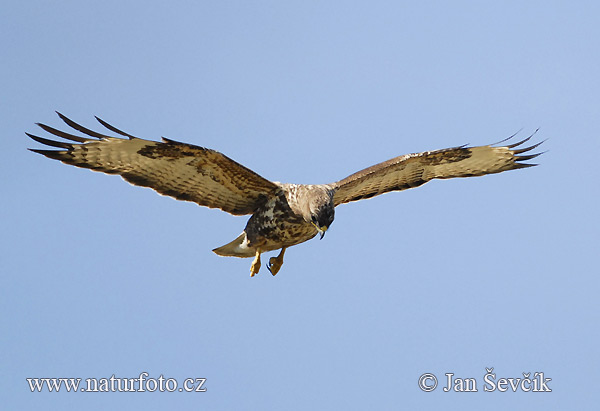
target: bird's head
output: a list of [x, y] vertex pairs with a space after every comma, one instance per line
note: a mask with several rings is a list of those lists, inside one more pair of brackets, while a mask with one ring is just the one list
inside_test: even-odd
[[330, 226], [334, 219], [334, 208], [333, 207], [327, 208], [320, 209], [318, 213], [311, 215], [311, 223], [313, 224], [320, 234], [321, 239], [324, 237], [325, 233]]
[[319, 190], [314, 190], [309, 197], [309, 222], [317, 229], [320, 234], [320, 238], [322, 239], [325, 233], [332, 223], [335, 215], [335, 210], [333, 202], [333, 196], [330, 191], [319, 187]]

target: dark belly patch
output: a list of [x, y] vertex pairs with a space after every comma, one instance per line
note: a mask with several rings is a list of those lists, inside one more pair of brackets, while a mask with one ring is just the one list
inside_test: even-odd
[[309, 223], [305, 222], [303, 218], [289, 207], [285, 195], [282, 193], [269, 201], [255, 212], [249, 220], [245, 229], [250, 247], [261, 249], [263, 251], [269, 251], [298, 244], [313, 238], [317, 233], [316, 228]]

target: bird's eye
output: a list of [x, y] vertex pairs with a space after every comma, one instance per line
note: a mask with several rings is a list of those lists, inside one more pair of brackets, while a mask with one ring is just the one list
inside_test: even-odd
[[315, 222], [316, 224], [317, 220], [316, 216], [311, 216], [311, 219], [314, 224]]

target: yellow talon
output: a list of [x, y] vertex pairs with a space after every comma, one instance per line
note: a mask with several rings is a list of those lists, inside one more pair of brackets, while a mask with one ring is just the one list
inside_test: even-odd
[[281, 267], [283, 263], [283, 259], [286, 248], [282, 248], [280, 254], [276, 257], [272, 257], [269, 259], [269, 263], [267, 267], [270, 272], [274, 276], [277, 274]]
[[251, 277], [252, 277], [259, 272], [261, 263], [261, 259], [260, 256], [261, 254], [259, 250], [257, 250], [255, 256], [255, 258], [251, 266]]

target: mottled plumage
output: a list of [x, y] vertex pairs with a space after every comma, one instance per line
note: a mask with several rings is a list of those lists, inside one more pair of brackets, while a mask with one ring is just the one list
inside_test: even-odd
[[31, 138], [41, 143], [61, 150], [31, 150], [64, 163], [110, 174], [119, 174], [129, 183], [151, 188], [162, 194], [212, 208], [217, 208], [235, 215], [252, 214], [242, 234], [231, 242], [212, 251], [222, 256], [255, 257], [251, 270], [252, 276], [259, 271], [261, 253], [281, 249], [280, 256], [270, 258], [268, 267], [274, 276], [281, 266], [286, 248], [306, 241], [321, 233], [321, 239], [334, 219], [335, 207], [344, 203], [373, 197], [384, 193], [417, 187], [433, 179], [477, 176], [533, 166], [525, 162], [540, 154], [521, 155], [537, 147], [540, 143], [521, 149], [516, 148], [531, 138], [505, 146], [492, 145], [473, 147], [465, 146], [400, 156], [355, 173], [335, 183], [319, 185], [284, 184], [270, 181], [215, 150], [178, 142], [164, 138], [162, 142], [143, 140], [124, 132], [97, 118], [102, 125], [114, 133], [128, 138], [122, 138], [101, 134], [86, 128], [58, 113], [61, 119], [72, 128], [88, 136], [84, 137], [61, 131], [43, 124], [37, 124], [46, 132], [70, 141], [64, 142], [51, 140], [26, 133]]

